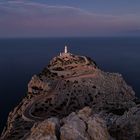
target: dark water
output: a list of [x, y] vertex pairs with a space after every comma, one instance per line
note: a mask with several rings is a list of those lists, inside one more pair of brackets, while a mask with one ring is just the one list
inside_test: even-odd
[[63, 50], [65, 44], [69, 46], [69, 49], [72, 53], [77, 54], [89, 56], [94, 59], [100, 68], [106, 71], [113, 72], [117, 72], [121, 73], [129, 85], [130, 84], [136, 92], [136, 95], [140, 97], [140, 85], [139, 87], [140, 79], [140, 38], [50, 38], [46, 39], [0, 39], [0, 126], [1, 130], [7, 118], [8, 112], [15, 107], [26, 94], [27, 89], [27, 85], [32, 75], [37, 73], [41, 71], [43, 67], [47, 65], [50, 59], [59, 54], [59, 52]]

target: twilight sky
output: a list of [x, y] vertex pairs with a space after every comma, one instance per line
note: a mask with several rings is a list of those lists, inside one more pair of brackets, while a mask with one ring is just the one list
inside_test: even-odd
[[53, 37], [74, 36], [140, 36], [140, 0], [0, 0], [0, 37], [42, 37]]

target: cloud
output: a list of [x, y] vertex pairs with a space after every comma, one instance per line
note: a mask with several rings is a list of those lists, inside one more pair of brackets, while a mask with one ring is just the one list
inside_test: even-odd
[[32, 2], [28, 2], [25, 0], [18, 0], [14, 1], [0, 2], [0, 36], [85, 36], [108, 35], [122, 32], [124, 29], [125, 31], [130, 28], [131, 28], [135, 30], [140, 27], [140, 18], [135, 15], [125, 15], [121, 16], [105, 15], [89, 12], [85, 10], [79, 8], [67, 6], [55, 5], [50, 5]]

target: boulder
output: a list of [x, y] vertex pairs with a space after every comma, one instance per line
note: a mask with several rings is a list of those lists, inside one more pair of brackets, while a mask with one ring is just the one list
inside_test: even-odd
[[48, 119], [44, 121], [39, 123], [35, 123], [31, 130], [31, 134], [30, 135], [27, 139], [28, 140], [57, 140], [57, 135], [59, 135], [58, 130], [60, 126], [59, 121], [57, 118], [51, 118], [49, 119]]

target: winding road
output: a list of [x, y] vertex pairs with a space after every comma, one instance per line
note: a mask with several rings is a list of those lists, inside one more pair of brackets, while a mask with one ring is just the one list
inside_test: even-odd
[[58, 81], [55, 87], [50, 90], [47, 95], [40, 95], [31, 100], [28, 105], [26, 107], [22, 114], [22, 118], [27, 121], [40, 121], [46, 119], [44, 118], [38, 117], [33, 115], [31, 112], [36, 103], [40, 101], [41, 103], [41, 100], [45, 98], [46, 99], [54, 97], [56, 94], [54, 93], [57, 93], [58, 89], [59, 89], [62, 82], [62, 81], [66, 80], [70, 80], [74, 78], [88, 78], [95, 77], [95, 76], [94, 72], [93, 74], [83, 74], [76, 76], [66, 77], [62, 79], [58, 80]]

